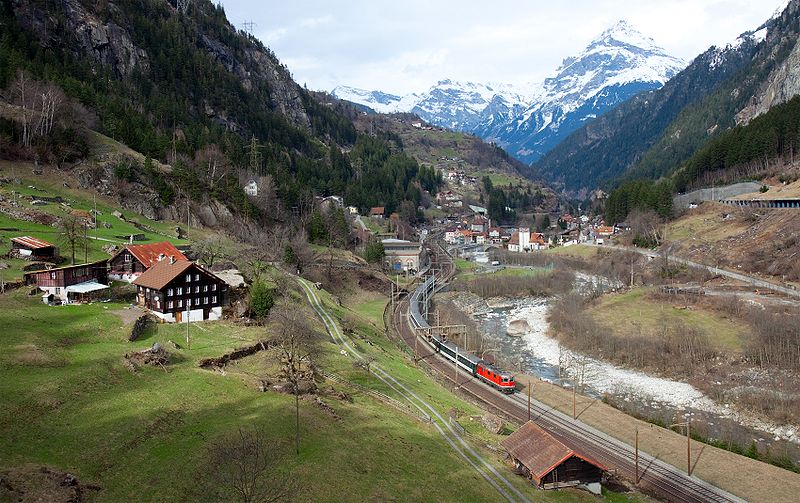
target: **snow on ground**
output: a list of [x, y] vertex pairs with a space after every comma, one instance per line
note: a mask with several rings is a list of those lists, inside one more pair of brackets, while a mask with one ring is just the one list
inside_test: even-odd
[[[549, 326], [546, 320], [549, 305], [544, 299], [531, 303], [523, 303], [512, 309], [507, 318], [509, 323], [518, 320], [526, 320], [529, 329], [523, 336], [528, 348], [535, 357], [556, 368], [561, 363], [573, 362], [572, 367], [582, 367], [586, 384], [598, 394], [609, 394], [629, 401], [633, 397], [638, 400], [665, 405], [679, 409], [694, 409], [732, 419], [740, 423], [772, 434], [776, 440], [782, 439], [800, 443], [800, 432], [797, 426], [791, 425], [779, 426], [733, 410], [727, 405], [720, 404], [712, 400], [690, 384], [649, 375], [641, 372], [620, 367], [564, 348], [555, 340], [547, 336]], [[567, 372], [571, 377], [574, 371]]]

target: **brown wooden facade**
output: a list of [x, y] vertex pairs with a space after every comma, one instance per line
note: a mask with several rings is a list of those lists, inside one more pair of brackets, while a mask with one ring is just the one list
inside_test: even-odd
[[102, 284], [107, 284], [108, 278], [106, 261], [100, 261], [92, 263], [75, 265], [38, 271], [31, 272], [24, 275], [26, 285], [35, 285], [44, 288], [63, 288], [88, 281], [95, 281]]
[[227, 284], [219, 278], [196, 264], [186, 261], [177, 261], [173, 263], [160, 263], [155, 265], [133, 282], [137, 287], [137, 303], [169, 321], [183, 322], [187, 311], [197, 312], [202, 309], [202, 319], [216, 318], [211, 313], [221, 314], [221, 307], [227, 303]]
[[147, 268], [126, 248], [110, 259], [108, 263], [112, 274], [125, 274], [129, 275], [134, 274], [142, 274]]

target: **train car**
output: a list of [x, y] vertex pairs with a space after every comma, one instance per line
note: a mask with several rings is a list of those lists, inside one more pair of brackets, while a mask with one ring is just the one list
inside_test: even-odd
[[515, 391], [516, 384], [513, 375], [495, 367], [482, 360], [481, 360], [477, 366], [475, 373], [475, 375], [499, 390], [505, 393], [510, 394]]
[[[452, 342], [429, 336], [428, 343], [439, 353], [476, 377], [504, 393], [510, 394], [514, 392], [516, 384], [513, 375], [496, 367], [472, 354], [465, 352]], [[419, 287], [410, 294], [409, 301], [409, 315], [414, 327], [430, 327], [420, 310], [421, 296], [423, 291], [432, 290], [434, 285], [432, 276], [423, 282]]]
[[494, 366], [472, 354], [464, 352], [453, 343], [448, 341], [443, 341], [433, 337], [428, 340], [440, 354], [451, 361], [456, 362], [457, 357], [457, 365], [481, 380], [504, 393], [510, 394], [514, 393], [516, 385], [513, 375]]

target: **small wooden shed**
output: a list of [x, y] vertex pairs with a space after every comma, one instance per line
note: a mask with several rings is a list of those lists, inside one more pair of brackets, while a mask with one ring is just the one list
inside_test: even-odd
[[525, 476], [541, 489], [554, 489], [584, 485], [593, 492], [599, 491], [603, 473], [608, 469], [587, 456], [569, 448], [535, 423], [529, 421], [500, 443], [514, 462], [517, 472]]
[[11, 237], [12, 246], [11, 253], [21, 258], [32, 260], [55, 261], [58, 257], [58, 249], [55, 245], [38, 238], [30, 236]]

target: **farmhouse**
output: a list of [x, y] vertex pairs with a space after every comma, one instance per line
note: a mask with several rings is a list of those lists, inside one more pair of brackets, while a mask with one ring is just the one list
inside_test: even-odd
[[371, 217], [380, 218], [384, 218], [385, 214], [385, 207], [371, 207], [369, 216]]
[[58, 248], [53, 244], [37, 238], [29, 236], [23, 236], [21, 237], [15, 237], [11, 239], [12, 245], [11, 254], [24, 259], [34, 260], [53, 261], [58, 260]]
[[56, 303], [67, 304], [79, 302], [87, 302], [98, 298], [103, 290], [108, 289], [107, 262], [105, 260], [92, 263], [74, 265], [31, 272], [24, 275], [26, 285], [35, 285], [43, 292], [42, 299], [45, 303], [51, 304]]
[[607, 468], [595, 461], [567, 447], [535, 423], [529, 421], [500, 443], [513, 461], [518, 473], [529, 479], [533, 484], [542, 489], [557, 489], [563, 487], [581, 486], [596, 494], [600, 494], [600, 483], [604, 472]]
[[175, 260], [189, 260], [172, 243], [164, 241], [156, 243], [136, 245], [127, 245], [113, 256], [109, 261], [111, 278], [128, 281], [132, 281], [156, 263], [170, 259]]
[[386, 267], [400, 273], [402, 271], [414, 273], [420, 270], [420, 267], [423, 260], [423, 252], [420, 243], [391, 238], [382, 240], [385, 254], [385, 263]]
[[258, 185], [256, 181], [251, 179], [248, 183], [244, 185], [243, 189], [245, 193], [249, 196], [256, 197], [258, 196]]
[[187, 260], [177, 260], [169, 259], [156, 263], [132, 282], [137, 288], [137, 303], [153, 312], [157, 316], [167, 322], [181, 322], [219, 319], [222, 314], [222, 306], [226, 303], [227, 285], [223, 280], [196, 264]]

